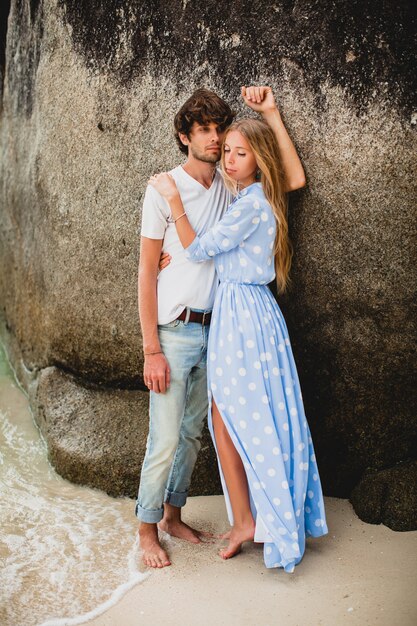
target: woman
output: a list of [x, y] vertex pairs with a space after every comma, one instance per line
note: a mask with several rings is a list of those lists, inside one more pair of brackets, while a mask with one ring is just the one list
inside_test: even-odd
[[229, 536], [229, 544], [221, 553], [222, 558], [229, 558], [239, 552], [244, 541], [264, 542], [264, 559], [267, 567], [283, 567], [289, 574], [301, 560], [305, 549], [305, 536], [320, 536], [327, 533], [322, 491], [311, 436], [304, 412], [299, 383], [286, 325], [281, 312], [267, 285], [276, 275], [279, 291], [283, 292], [288, 282], [291, 255], [288, 234], [284, 181], [280, 166], [279, 147], [273, 131], [265, 122], [246, 118], [233, 124], [226, 133], [222, 153], [222, 165], [226, 186], [238, 193], [223, 218], [214, 228], [198, 238], [189, 223], [174, 182], [166, 173], [155, 176], [149, 181], [169, 203], [180, 240], [190, 261], [201, 262], [214, 257], [220, 282], [213, 310], [208, 349], [209, 426], [219, 459], [220, 472], [232, 529]]

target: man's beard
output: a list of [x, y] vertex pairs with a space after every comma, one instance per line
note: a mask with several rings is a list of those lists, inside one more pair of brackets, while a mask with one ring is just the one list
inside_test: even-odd
[[209, 153], [201, 152], [193, 148], [189, 145], [189, 150], [190, 150], [193, 157], [198, 160], [203, 162], [210, 163], [217, 163], [220, 159], [220, 147], [218, 153]]

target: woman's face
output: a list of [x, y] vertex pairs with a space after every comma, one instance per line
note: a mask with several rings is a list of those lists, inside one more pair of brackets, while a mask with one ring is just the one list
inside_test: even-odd
[[224, 157], [224, 161], [226, 172], [234, 181], [239, 182], [241, 186], [245, 187], [255, 182], [257, 167], [255, 156], [244, 136], [237, 130], [233, 130], [227, 133], [223, 147]]

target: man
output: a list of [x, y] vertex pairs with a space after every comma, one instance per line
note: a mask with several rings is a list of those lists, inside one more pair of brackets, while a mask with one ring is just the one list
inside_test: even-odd
[[[210, 319], [217, 282], [213, 261], [195, 265], [187, 260], [170, 214], [169, 206], [152, 187], [148, 185], [143, 205], [139, 275], [139, 308], [144, 350], [144, 380], [150, 391], [150, 425], [145, 458], [143, 463], [135, 514], [141, 520], [139, 532], [144, 564], [159, 568], [170, 565], [170, 559], [158, 540], [158, 527], [176, 537], [199, 543], [203, 534], [185, 524], [181, 519], [181, 507], [185, 504], [193, 470], [200, 446], [200, 438], [207, 412], [206, 351]], [[199, 88], [185, 103], [175, 117], [174, 124], [179, 148], [187, 157], [187, 161], [170, 172], [176, 183], [189, 221], [199, 236], [217, 223], [232, 199], [225, 187], [216, 165], [219, 159], [223, 134], [234, 118], [228, 104], [211, 91]], [[247, 105], [260, 112], [276, 133], [280, 147], [284, 171], [291, 160], [298, 157], [282, 122], [271, 90], [267, 87], [242, 88], [242, 95]], [[157, 272], [162, 251], [168, 253], [172, 260], [162, 273]], [[304, 181], [287, 181], [287, 191], [302, 186]]]

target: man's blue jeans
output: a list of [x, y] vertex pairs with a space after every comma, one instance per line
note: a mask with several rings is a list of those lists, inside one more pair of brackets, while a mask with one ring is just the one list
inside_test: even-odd
[[185, 504], [193, 470], [201, 444], [200, 439], [208, 406], [206, 367], [206, 357], [209, 326], [176, 320], [172, 322], [158, 327], [161, 348], [167, 359], [171, 372], [171, 384], [166, 394], [150, 392], [150, 424], [145, 457], [143, 462], [136, 508], [136, 515], [142, 522], [157, 523], [163, 518], [163, 501], [180, 508]]

